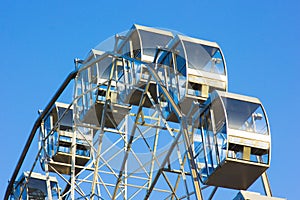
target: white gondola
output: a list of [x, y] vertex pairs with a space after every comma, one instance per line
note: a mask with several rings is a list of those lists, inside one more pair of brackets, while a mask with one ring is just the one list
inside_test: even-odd
[[[173, 98], [179, 105], [183, 113], [191, 115], [190, 111], [193, 104], [193, 102], [202, 104], [207, 99], [209, 94], [215, 90], [227, 91], [227, 74], [226, 63], [221, 49], [217, 43], [202, 40], [181, 35], [177, 35], [167, 46], [166, 51], [162, 52], [159, 57], [158, 62], [170, 67], [167, 79], [169, 79], [167, 86]], [[170, 112], [168, 118], [171, 121], [178, 121], [172, 110], [166, 110]]]
[[[116, 52], [127, 57], [142, 61], [148, 63], [153, 63], [157, 52], [157, 48], [161, 47], [165, 47], [174, 37], [172, 32], [160, 29], [147, 27], [139, 25], [133, 25], [131, 29], [119, 43], [117, 47]], [[135, 67], [133, 73], [134, 83], [132, 86], [130, 92], [128, 89], [127, 92], [125, 102], [134, 105], [139, 105], [140, 100], [142, 95], [142, 90], [144, 90], [150, 74], [149, 73], [146, 66], [142, 64], [138, 64], [137, 62], [131, 67]], [[148, 90], [157, 104], [157, 89], [156, 84], [152, 81]], [[147, 97], [144, 106], [147, 107], [151, 107], [152, 105], [151, 101]]]
[[71, 174], [72, 146], [73, 139], [75, 139], [76, 147], [76, 157], [75, 155], [76, 173], [78, 173], [81, 169], [81, 167], [85, 165], [90, 159], [90, 147], [88, 143], [92, 141], [92, 137], [91, 134], [83, 135], [77, 134], [75, 138], [73, 127], [73, 109], [67, 104], [56, 102], [55, 104], [43, 121], [43, 122], [40, 128], [41, 132], [40, 142], [45, 148], [41, 154], [41, 163], [43, 168], [45, 169], [45, 164], [48, 164], [48, 170], [54, 172], [52, 171], [57, 171], [63, 174]]
[[270, 164], [271, 142], [269, 126], [265, 111], [260, 101], [256, 98], [229, 93], [219, 91], [215, 91], [207, 101], [205, 107], [193, 116], [193, 122], [194, 146], [195, 152], [195, 158], [198, 165], [200, 174], [204, 183], [208, 185], [245, 190], [260, 176], [268, 169]]
[[85, 61], [92, 64], [87, 64], [86, 70], [83, 71], [78, 78], [80, 88], [77, 88], [77, 91], [84, 94], [77, 100], [78, 104], [83, 106], [78, 107], [80, 115], [79, 118], [82, 123], [100, 126], [102, 122], [102, 117], [104, 113], [105, 101], [109, 99], [106, 109], [106, 115], [105, 120], [103, 126], [109, 128], [117, 128], [118, 124], [122, 121], [130, 109], [130, 106], [121, 101], [121, 96], [120, 92], [117, 87], [117, 83], [119, 86], [121, 81], [124, 70], [124, 64], [121, 60], [116, 58], [110, 54], [104, 53], [100, 51], [96, 50], [92, 50], [89, 56]]
[[23, 172], [14, 186], [14, 191], [15, 189], [14, 195], [10, 198], [12, 199], [33, 200], [31, 199], [40, 200], [49, 199], [50, 194], [51, 195], [51, 199], [60, 199], [60, 188], [59, 188], [57, 179], [54, 177], [47, 177], [44, 175], [38, 173], [32, 172], [29, 177], [29, 172]]
[[[83, 123], [91, 124], [99, 126], [101, 122], [106, 100], [108, 97], [111, 102], [107, 105], [106, 112], [107, 117], [105, 118], [104, 127], [112, 128], [116, 128], [124, 118], [130, 109], [130, 105], [139, 105], [142, 94], [149, 77], [149, 73], [146, 66], [141, 63], [153, 63], [158, 46], [164, 46], [173, 38], [173, 34], [168, 31], [137, 25], [133, 25], [131, 29], [123, 36], [117, 35], [115, 38], [115, 47], [114, 52], [125, 57], [123, 58], [114, 56], [108, 52], [104, 53], [96, 49], [92, 50], [85, 62], [86, 73], [82, 73], [78, 80], [82, 81], [80, 91], [85, 94], [77, 101], [82, 105], [80, 118]], [[150, 83], [149, 91], [153, 99], [157, 104], [157, 88], [155, 82]], [[152, 107], [151, 100], [147, 97], [144, 106], [147, 107]], [[89, 102], [85, 99], [91, 99], [92, 96], [93, 101]]]

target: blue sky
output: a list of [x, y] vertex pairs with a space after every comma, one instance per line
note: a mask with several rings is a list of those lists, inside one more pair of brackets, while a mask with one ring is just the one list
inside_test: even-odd
[[1, 71], [0, 88], [1, 95], [0, 126], [0, 149], [2, 153], [0, 161], [0, 198], [4, 195], [8, 180], [11, 176], [33, 125], [38, 116], [37, 110], [45, 107], [52, 96], [64, 79], [74, 68], [73, 61], [74, 57], [85, 58], [89, 50], [108, 37], [128, 29], [135, 23], [149, 26], [162, 27], [178, 31], [190, 36], [215, 41], [221, 46], [227, 62], [229, 78], [229, 91], [258, 97], [264, 104], [271, 124], [272, 142], [272, 162], [268, 173], [274, 196], [285, 197], [289, 199], [297, 199], [298, 193], [300, 173], [298, 169], [300, 162], [297, 157], [299, 149], [299, 130], [297, 129], [300, 97], [299, 89], [300, 81], [300, 61], [299, 57], [300, 35], [300, 4], [297, 0], [284, 1], [280, 0], [268, 1], [203, 1], [197, 0], [135, 1], [38, 1], [32, 0], [26, 1], [2, 0], [0, 10], [0, 67]]

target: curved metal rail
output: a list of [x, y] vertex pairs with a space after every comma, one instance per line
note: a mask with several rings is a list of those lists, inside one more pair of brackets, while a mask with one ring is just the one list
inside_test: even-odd
[[7, 187], [6, 192], [4, 198], [6, 200], [8, 200], [10, 194], [13, 188], [13, 185], [16, 178], [22, 165], [27, 153], [35, 135], [35, 134], [39, 127], [43, 119], [49, 111], [59, 97], [70, 82], [72, 80], [77, 76], [79, 70], [75, 70], [69, 74], [62, 84], [52, 98], [35, 122], [33, 127], [28, 138], [21, 155], [16, 166], [12, 176]]

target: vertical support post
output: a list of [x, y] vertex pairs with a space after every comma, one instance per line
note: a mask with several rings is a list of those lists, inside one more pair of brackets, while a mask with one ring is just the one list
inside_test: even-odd
[[[126, 145], [128, 142], [128, 138], [127, 134], [129, 131], [129, 125], [128, 127], [129, 122], [128, 117], [130, 116], [126, 115], [125, 120], [125, 130], [124, 141], [125, 139], [124, 146], [124, 152], [126, 152], [126, 146], [128, 145]], [[125, 179], [124, 182], [124, 199], [127, 199], [128, 189], [127, 191], [128, 186], [127, 188], [128, 179]], [[126, 178], [128, 169], [127, 161], [124, 168], [124, 175]]]
[[[153, 174], [155, 157], [157, 148], [158, 141], [159, 131], [157, 128], [155, 135], [153, 147], [153, 153], [151, 163], [149, 178], [148, 187], [148, 191], [150, 187], [151, 186]], [[157, 126], [158, 125], [159, 127], [160, 123], [161, 117], [159, 117], [158, 122]]]
[[[51, 183], [50, 182], [49, 173], [48, 164], [48, 160], [44, 160], [45, 164], [45, 168], [46, 180], [47, 194], [47, 198], [50, 200], [52, 200]], [[40, 139], [41, 140], [39, 144], [39, 149], [44, 148], [45, 148], [44, 146], [43, 148], [41, 143], [45, 144], [44, 141], [45, 135], [44, 122], [44, 118], [41, 123], [41, 125], [40, 129], [42, 133], [42, 135]], [[52, 122], [52, 117], [50, 117], [51, 123], [52, 124], [53, 120]]]
[[48, 166], [48, 161], [49, 160], [45, 161], [45, 166], [46, 180], [47, 194], [47, 198], [48, 200], [52, 200], [51, 184], [50, 181]]
[[91, 191], [91, 200], [93, 200], [95, 195], [95, 190], [96, 184], [98, 177], [98, 168], [99, 162], [102, 146], [102, 141], [104, 133], [105, 120], [107, 109], [108, 104], [110, 101], [110, 90], [114, 73], [115, 72], [116, 64], [115, 60], [114, 59], [113, 64], [111, 70], [108, 84], [106, 94], [105, 100], [104, 109], [102, 112], [102, 116], [100, 126], [101, 130], [100, 130], [98, 146], [97, 151], [97, 153], [94, 159], [95, 159], [94, 169], [94, 173]]
[[245, 146], [243, 148], [243, 160], [250, 161], [251, 147]]
[[134, 125], [132, 129], [131, 134], [128, 141], [126, 148], [125, 155], [123, 159], [120, 171], [118, 177], [116, 185], [114, 189], [113, 195], [112, 199], [115, 199], [120, 186], [121, 181], [127, 161], [131, 147], [134, 137], [137, 126], [137, 123], [142, 113], [142, 109], [146, 99], [147, 93], [149, 89], [150, 85], [151, 76], [149, 76], [146, 87], [145, 88], [139, 103], [139, 106], [135, 120]]
[[[178, 145], [177, 146], [177, 153], [179, 161], [181, 172], [182, 173], [178, 175], [174, 188], [174, 191], [176, 191], [178, 187], [180, 179], [180, 175], [181, 176], [184, 182], [185, 189], [187, 198], [187, 200], [190, 200], [189, 193], [190, 195], [189, 190], [187, 184], [185, 171], [184, 169], [184, 165], [186, 162], [187, 155], [185, 154], [182, 161], [182, 158]], [[171, 200], [174, 200], [175, 199], [175, 195], [172, 195]]]
[[193, 180], [193, 184], [195, 191], [195, 195], [197, 200], [202, 200], [202, 194], [200, 185], [199, 176], [197, 172], [197, 167], [194, 158], [192, 147], [190, 143], [189, 133], [188, 132], [186, 119], [184, 115], [181, 120], [182, 120], [182, 129], [185, 142], [185, 146], [186, 146], [189, 163], [190, 167], [191, 175]]
[[76, 160], [76, 131], [74, 131], [72, 139], [71, 152], [71, 195], [70, 197], [71, 199], [75, 199], [75, 178], [76, 174], [75, 170]]

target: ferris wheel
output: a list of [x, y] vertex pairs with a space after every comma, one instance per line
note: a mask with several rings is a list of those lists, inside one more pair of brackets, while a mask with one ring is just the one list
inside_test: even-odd
[[[273, 197], [266, 172], [270, 165], [271, 153], [271, 135], [266, 112], [260, 100], [256, 98], [228, 92], [228, 80], [226, 62], [222, 51], [217, 43], [190, 37], [172, 31], [138, 25], [133, 25], [129, 31], [116, 35], [90, 51], [89, 55], [83, 60], [75, 59], [76, 69], [68, 76], [44, 110], [40, 114], [34, 126], [7, 188], [5, 199], [199, 199], [213, 199], [219, 188], [227, 188], [237, 190], [238, 195], [231, 197], [236, 200], [243, 199], [281, 199]], [[29, 149], [33, 144], [34, 137], [38, 137], [38, 147], [31, 165], [22, 167], [25, 171], [19, 172]], [[58, 102], [60, 95], [71, 83], [74, 91], [70, 102]], [[261, 176], [264, 195], [246, 191]]]

